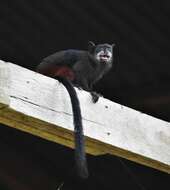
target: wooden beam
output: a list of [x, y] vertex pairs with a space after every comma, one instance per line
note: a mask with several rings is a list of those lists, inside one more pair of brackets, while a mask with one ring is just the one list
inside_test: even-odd
[[[94, 155], [105, 154], [107, 153], [119, 156], [157, 169], [165, 172], [170, 173], [170, 123], [161, 120], [142, 113], [102, 98], [96, 104], [92, 103], [90, 94], [84, 91], [80, 91], [76, 89], [80, 100], [83, 118], [83, 122], [86, 139], [86, 148], [87, 152]], [[68, 94], [64, 86], [57, 81], [11, 63], [0, 61], [0, 122], [11, 127], [27, 132], [45, 139], [65, 145], [69, 147], [74, 147], [73, 134], [72, 113], [70, 101]]]

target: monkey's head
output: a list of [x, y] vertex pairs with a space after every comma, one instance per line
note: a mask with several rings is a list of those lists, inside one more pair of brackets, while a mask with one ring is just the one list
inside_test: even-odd
[[111, 45], [106, 43], [104, 44], [100, 44], [96, 45], [92, 42], [90, 40], [89, 44], [89, 48], [88, 46], [89, 53], [93, 55], [96, 60], [101, 63], [107, 64], [108, 63], [112, 63], [113, 59], [113, 47], [116, 45], [114, 44]]

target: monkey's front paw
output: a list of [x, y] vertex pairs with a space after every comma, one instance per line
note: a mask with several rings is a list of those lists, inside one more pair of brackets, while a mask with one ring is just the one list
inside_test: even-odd
[[95, 103], [100, 99], [98, 98], [103, 96], [102, 95], [95, 92], [91, 92], [92, 99], [93, 103]]
[[74, 87], [78, 88], [79, 90], [83, 90], [81, 86], [74, 84]]
[[79, 86], [76, 87], [80, 90], [83, 90], [83, 88]]

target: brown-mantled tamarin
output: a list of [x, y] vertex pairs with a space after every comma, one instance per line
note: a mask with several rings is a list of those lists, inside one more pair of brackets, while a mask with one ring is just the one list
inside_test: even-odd
[[92, 99], [94, 103], [98, 101], [99, 95], [95, 92], [92, 91], [92, 87], [97, 81], [103, 77], [103, 75], [111, 69], [113, 60], [113, 48], [115, 44], [109, 45], [111, 44], [100, 44], [96, 45], [92, 42], [89, 42], [87, 51], [78, 50], [74, 50], [70, 49], [57, 52], [43, 59], [41, 63], [37, 66], [37, 72], [56, 79], [60, 81], [66, 88], [70, 96], [71, 101], [72, 105], [74, 124], [75, 140], [75, 154], [76, 164], [78, 175], [82, 178], [88, 178], [88, 173], [84, 143], [84, 139], [81, 113], [79, 101], [74, 86], [90, 92], [92, 96]]

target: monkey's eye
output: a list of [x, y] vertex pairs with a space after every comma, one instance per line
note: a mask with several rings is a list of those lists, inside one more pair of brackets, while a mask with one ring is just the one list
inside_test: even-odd
[[98, 53], [104, 50], [100, 48], [96, 48], [95, 52]]
[[107, 48], [106, 49], [106, 50], [111, 52], [113, 50], [111, 49], [113, 48], [109, 47]]

